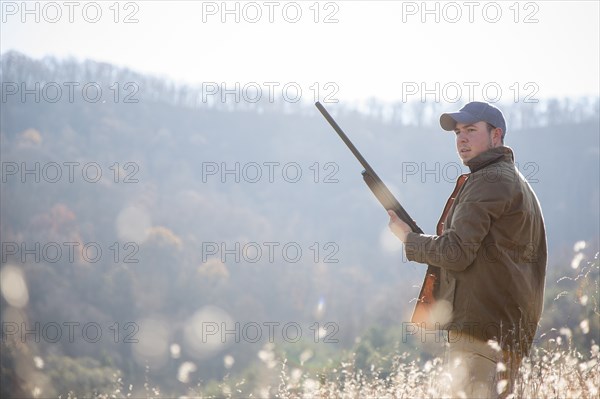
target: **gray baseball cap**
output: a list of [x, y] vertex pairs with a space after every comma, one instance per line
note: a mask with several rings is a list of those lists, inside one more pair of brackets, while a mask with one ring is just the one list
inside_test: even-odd
[[506, 132], [506, 123], [503, 114], [497, 107], [485, 102], [471, 102], [462, 107], [458, 112], [445, 113], [440, 116], [440, 124], [443, 129], [447, 131], [451, 131], [455, 129], [457, 123], [470, 124], [482, 121], [486, 122], [497, 128], [501, 128], [504, 135]]

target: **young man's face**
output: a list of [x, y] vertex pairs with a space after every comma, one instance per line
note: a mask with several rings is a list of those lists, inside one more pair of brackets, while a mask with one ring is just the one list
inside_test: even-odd
[[493, 129], [491, 133], [488, 130], [487, 122], [480, 121], [472, 124], [467, 124], [457, 123], [454, 130], [456, 135], [456, 143], [458, 154], [464, 164], [478, 155], [490, 149], [499, 145], [499, 136], [498, 131], [502, 129]]

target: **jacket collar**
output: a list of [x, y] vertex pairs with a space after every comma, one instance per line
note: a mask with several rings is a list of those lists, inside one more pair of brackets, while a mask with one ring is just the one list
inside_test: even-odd
[[491, 164], [502, 161], [507, 162], [514, 163], [514, 156], [513, 152], [511, 148], [506, 146], [499, 146], [488, 150], [482, 153], [470, 160], [466, 162], [466, 166], [468, 166], [472, 173], [477, 171]]

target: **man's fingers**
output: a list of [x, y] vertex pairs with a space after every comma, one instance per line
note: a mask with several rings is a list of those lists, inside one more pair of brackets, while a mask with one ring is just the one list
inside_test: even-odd
[[400, 228], [399, 222], [401, 221], [395, 212], [391, 210], [388, 210], [388, 215], [390, 216], [390, 220], [388, 224], [388, 227], [393, 231], [399, 228]]
[[388, 215], [390, 216], [390, 220], [388, 226], [394, 235], [396, 235], [403, 243], [406, 239], [406, 235], [409, 228], [407, 224], [403, 222], [393, 210], [388, 210]]

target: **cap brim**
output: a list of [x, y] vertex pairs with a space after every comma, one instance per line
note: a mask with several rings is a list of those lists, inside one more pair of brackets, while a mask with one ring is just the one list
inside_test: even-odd
[[469, 124], [477, 122], [479, 119], [473, 115], [467, 112], [463, 111], [456, 112], [450, 113], [445, 113], [440, 116], [440, 124], [443, 129], [447, 131], [453, 131], [455, 128], [457, 123]]

